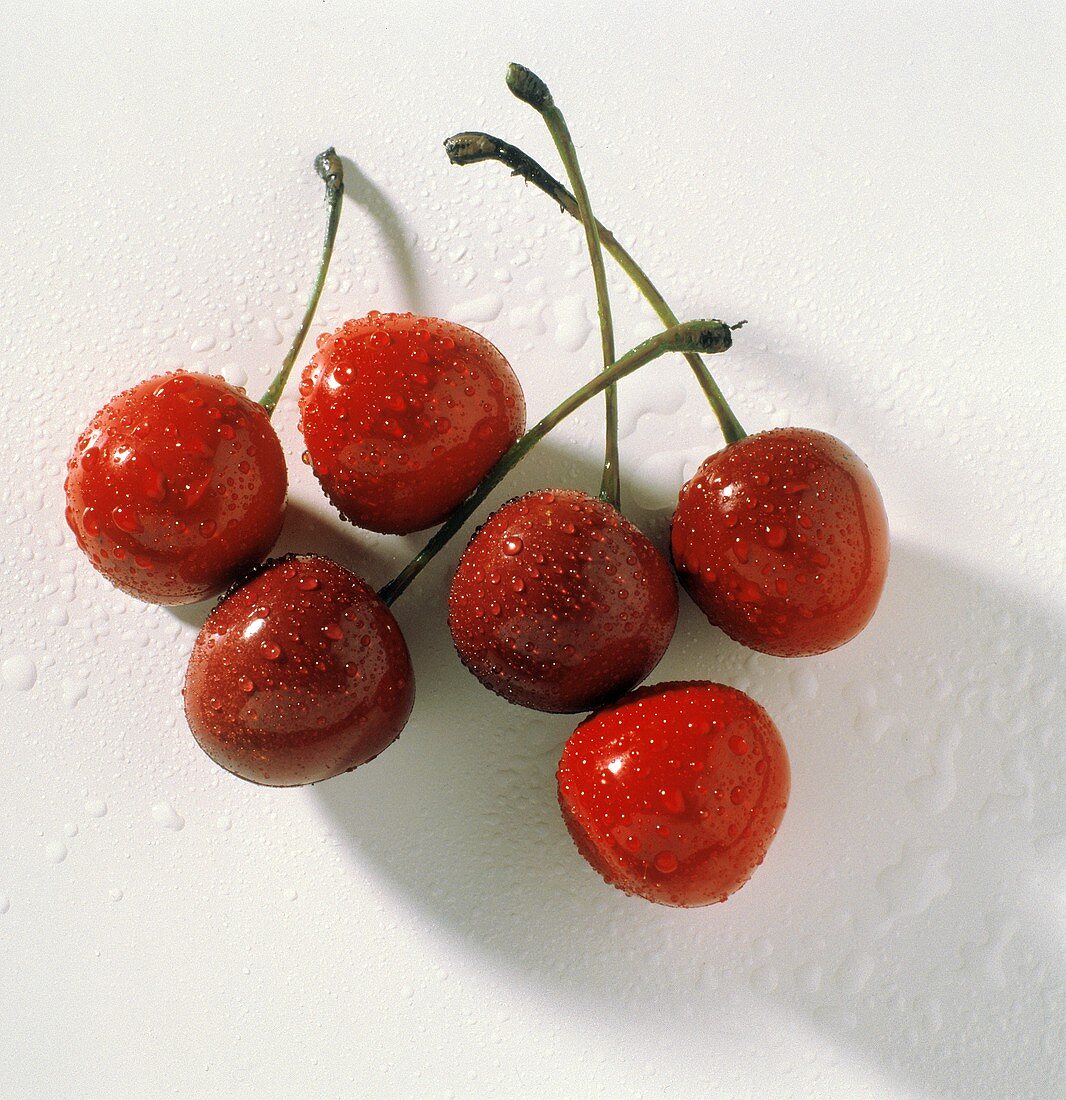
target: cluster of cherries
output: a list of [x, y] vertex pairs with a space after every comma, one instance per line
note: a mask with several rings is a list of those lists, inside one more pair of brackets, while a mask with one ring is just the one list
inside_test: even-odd
[[[516, 705], [557, 713], [591, 713], [569, 738], [558, 768], [559, 805], [576, 846], [607, 882], [653, 901], [688, 907], [726, 899], [760, 864], [786, 810], [791, 771], [780, 735], [763, 708], [736, 688], [696, 680], [636, 688], [660, 662], [679, 615], [675, 573], [709, 621], [752, 650], [791, 657], [822, 653], [850, 640], [873, 615], [887, 570], [888, 534], [882, 501], [866, 467], [842, 442], [817, 431], [792, 428], [745, 435], [698, 356], [730, 347], [731, 328], [718, 321], [678, 322], [640, 268], [593, 216], [563, 119], [539, 77], [512, 65], [508, 87], [542, 114], [564, 158], [574, 195], [516, 148], [484, 134], [460, 134], [445, 144], [454, 163], [498, 159], [541, 188], [584, 224], [597, 281], [605, 370], [526, 433], [523, 389], [503, 355], [481, 335], [446, 320], [373, 312], [321, 337], [300, 382], [300, 423], [307, 461], [339, 514], [366, 530], [405, 534], [441, 525], [420, 554], [379, 594], [341, 564], [310, 553], [264, 561], [281, 531], [287, 487], [284, 451], [269, 420], [312, 319], [332, 249], [343, 189], [340, 161], [330, 149], [315, 162], [327, 188], [329, 218], [322, 264], [306, 315], [280, 373], [260, 403], [217, 377], [181, 371], [148, 379], [112, 399], [81, 433], [67, 466], [67, 521], [94, 566], [125, 593], [158, 604], [184, 604], [223, 594], [195, 641], [183, 690], [188, 723], [199, 745], [223, 768], [254, 783], [282, 786], [319, 782], [372, 760], [400, 734], [414, 705], [414, 676], [407, 647], [389, 606], [538, 439], [600, 391], [609, 395], [607, 474], [600, 499], [570, 488], [543, 489], [512, 500], [491, 515], [466, 546], [451, 583], [447, 617], [459, 658], [484, 685]], [[727, 441], [681, 490], [671, 529], [672, 564], [619, 510], [612, 408], [614, 383], [670, 350], [686, 354], [721, 420]], [[600, 246], [612, 253], [664, 318], [665, 331], [615, 361]]]

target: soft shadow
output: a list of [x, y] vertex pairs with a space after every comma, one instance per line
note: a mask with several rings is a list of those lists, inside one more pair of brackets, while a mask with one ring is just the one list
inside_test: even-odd
[[382, 535], [370, 532], [343, 521], [323, 497], [314, 503], [289, 498], [284, 527], [271, 556], [278, 556], [290, 553], [311, 553], [332, 559], [356, 573], [374, 587], [380, 587], [419, 549], [427, 535], [417, 534], [408, 536]]
[[165, 606], [164, 610], [168, 612], [181, 622], [199, 632], [216, 603], [216, 599], [212, 598], [191, 604], [175, 606]]
[[[436, 570], [414, 608], [399, 608], [417, 669], [419, 697], [413, 720], [397, 744], [372, 765], [314, 789], [355, 865], [432, 923], [434, 934], [488, 955], [492, 965], [557, 996], [580, 999], [608, 1025], [637, 1011], [649, 1024], [649, 1059], [659, 1055], [662, 1042], [728, 1025], [744, 1002], [769, 1002], [782, 1012], [799, 1015], [831, 1042], [928, 1094], [985, 1091], [990, 1095], [1019, 1095], [1054, 1078], [1056, 1052], [1038, 1042], [1044, 1022], [1042, 988], [1054, 989], [1063, 971], [1046, 883], [1061, 846], [1060, 806], [1039, 765], [1051, 746], [1062, 617], [912, 546], [896, 546], [889, 584], [875, 623], [849, 647], [810, 661], [790, 662], [749, 654], [711, 628], [686, 601], [674, 646], [652, 679], [708, 677], [743, 686], [764, 704], [780, 725], [794, 763], [793, 797], [780, 837], [754, 880], [725, 905], [679, 912], [628, 899], [602, 884], [574, 851], [558, 813], [553, 773], [560, 749], [578, 719], [525, 712], [491, 696], [459, 665], [442, 615], [448, 571]], [[998, 1033], [1004, 1005], [1010, 1005], [1010, 1031], [1035, 1038], [993, 1060], [967, 1057], [973, 1042]]]
[[349, 157], [341, 156], [344, 173], [345, 197], [364, 209], [376, 224], [392, 255], [403, 289], [407, 308], [416, 313], [426, 312], [421, 276], [414, 262], [403, 223], [395, 207], [383, 191]]

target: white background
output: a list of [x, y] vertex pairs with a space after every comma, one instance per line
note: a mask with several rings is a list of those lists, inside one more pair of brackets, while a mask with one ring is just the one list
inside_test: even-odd
[[[8, 4], [0, 69], [0, 732], [0, 1093], [11, 1096], [1020, 1097], [1062, 1095], [1064, 855], [1062, 724], [1064, 390], [1061, 321], [1061, 23], [1050, 4], [550, 5], [289, 4]], [[113, 392], [179, 364], [265, 388], [304, 304], [320, 245], [324, 203], [310, 160], [331, 142], [350, 160], [341, 236], [315, 332], [372, 309], [409, 308], [468, 322], [500, 345], [525, 383], [532, 420], [597, 367], [590, 280], [578, 227], [497, 165], [450, 168], [440, 142], [456, 129], [491, 129], [556, 166], [540, 120], [502, 84], [510, 59], [541, 72], [570, 120], [598, 213], [634, 248], [680, 314], [750, 321], [714, 368], [748, 430], [793, 422], [836, 432], [868, 461], [885, 495], [894, 537], [890, 582], [873, 626], [843, 651], [799, 663], [752, 656], [711, 630], [686, 600], [674, 646], [653, 679], [711, 677], [748, 689], [775, 717], [793, 757], [794, 794], [780, 835], [756, 878], [726, 905], [686, 912], [654, 907], [606, 888], [573, 850], [555, 806], [553, 768], [573, 720], [530, 714], [492, 698], [458, 665], [442, 619], [453, 546], [396, 606], [418, 670], [418, 706], [402, 739], [372, 766], [314, 789], [267, 792], [216, 770], [186, 733], [179, 696], [185, 661], [206, 607], [173, 611], [133, 603], [95, 576], [62, 522], [62, 467], [77, 432]], [[622, 385], [628, 513], [660, 538], [680, 482], [720, 439], [681, 361], [663, 361]], [[337, 522], [303, 464], [292, 395], [275, 418], [292, 465], [291, 509], [282, 547], [329, 551], [381, 584], [421, 539], [369, 539]], [[598, 402], [553, 436], [504, 488], [597, 484]], [[620, 348], [655, 331], [652, 316], [614, 279]]]

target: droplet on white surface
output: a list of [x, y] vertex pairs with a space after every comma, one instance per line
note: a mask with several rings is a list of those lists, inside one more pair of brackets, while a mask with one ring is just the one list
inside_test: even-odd
[[754, 968], [750, 975], [750, 983], [755, 991], [762, 994], [769, 994], [776, 990], [779, 980], [777, 969], [770, 965], [765, 965]]
[[57, 841], [47, 845], [45, 852], [46, 856], [51, 863], [58, 864], [64, 861], [67, 857], [68, 853], [68, 849], [65, 843], [61, 841]]
[[64, 703], [72, 710], [88, 694], [89, 682], [88, 678], [71, 677], [65, 677], [61, 683], [60, 693]]
[[10, 908], [10, 900], [8, 896], [4, 895], [0, 895], [0, 915], [6, 914]]
[[115, 888], [109, 891], [109, 897], [112, 902], [116, 902], [121, 901], [124, 895], [122, 890]]
[[803, 701], [813, 701], [818, 693], [818, 681], [814, 672], [809, 668], [804, 668], [793, 671], [791, 678], [792, 690], [797, 699]]
[[887, 914], [893, 921], [902, 916], [916, 916], [926, 911], [936, 898], [946, 895], [951, 890], [952, 880], [945, 870], [950, 855], [946, 850], [930, 851], [913, 842], [906, 842], [898, 863], [885, 867], [877, 876], [877, 888], [885, 902]]
[[106, 803], [102, 800], [95, 799], [89, 800], [85, 803], [85, 812], [90, 816], [94, 818], [101, 818], [107, 815], [108, 809]]
[[232, 821], [230, 817], [223, 815], [218, 818], [216, 823], [219, 830], [227, 832], [232, 828]]
[[184, 828], [185, 821], [168, 801], [164, 801], [153, 806], [151, 811], [153, 819], [157, 825], [175, 831], [179, 831]]
[[14, 655], [5, 659], [0, 667], [0, 677], [6, 687], [18, 691], [28, 691], [34, 686], [37, 676], [37, 669], [34, 661], [24, 655]]
[[79, 830], [77, 824], [73, 823], [69, 823], [64, 826], [64, 835], [68, 838], [72, 838], [78, 835]]
[[222, 368], [222, 374], [225, 380], [231, 385], [237, 387], [242, 387], [246, 386], [248, 379], [247, 372], [241, 367], [235, 364], [228, 364]]
[[570, 295], [557, 299], [552, 306], [552, 311], [556, 324], [554, 338], [559, 347], [571, 353], [579, 351], [588, 340], [592, 327], [584, 298], [578, 295]]
[[475, 299], [471, 299], [458, 304], [451, 309], [449, 313], [450, 318], [459, 323], [465, 324], [490, 322], [496, 320], [503, 308], [503, 297], [495, 292]]

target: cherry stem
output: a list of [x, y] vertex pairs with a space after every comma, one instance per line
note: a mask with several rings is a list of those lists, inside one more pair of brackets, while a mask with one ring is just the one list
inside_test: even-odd
[[[561, 210], [579, 220], [581, 216], [579, 206], [573, 194], [535, 160], [519, 148], [493, 135], [474, 130], [453, 135], [444, 142], [445, 149], [451, 163], [462, 166], [489, 160], [497, 161], [539, 189], [560, 206]], [[678, 318], [645, 271], [608, 228], [597, 222], [597, 229], [600, 242], [650, 305], [664, 325], [671, 326], [678, 324]], [[725, 398], [711, 373], [698, 355], [686, 352], [686, 358], [717, 419], [726, 442], [730, 445], [746, 437], [746, 433]]]
[[644, 365], [668, 352], [716, 353], [728, 350], [732, 344], [732, 328], [719, 320], [694, 320], [669, 328], [639, 345], [564, 400], [523, 435], [497, 462], [474, 491], [460, 504], [420, 551], [397, 576], [380, 590], [379, 595], [385, 603], [391, 605], [421, 571], [463, 526], [474, 512], [502, 480], [537, 443], [564, 419], [594, 397]]
[[344, 188], [342, 162], [332, 146], [315, 158], [314, 165], [316, 172], [325, 183], [328, 215], [323, 247], [317, 277], [311, 292], [303, 318], [280, 369], [259, 402], [266, 411], [268, 418], [273, 415], [313, 319], [325, 282], [339, 223]]
[[[597, 221], [592, 212], [589, 195], [580, 168], [575, 147], [564, 117], [543, 80], [523, 66], [512, 63], [508, 68], [506, 80], [508, 87], [516, 97], [533, 106], [542, 117], [553, 139], [576, 197], [579, 219], [583, 226], [595, 285], [604, 371], [615, 361], [613, 323], [606, 276]], [[605, 391], [606, 420], [604, 462], [600, 498], [620, 509], [620, 475], [618, 445], [618, 412], [616, 387], [610, 384]]]

